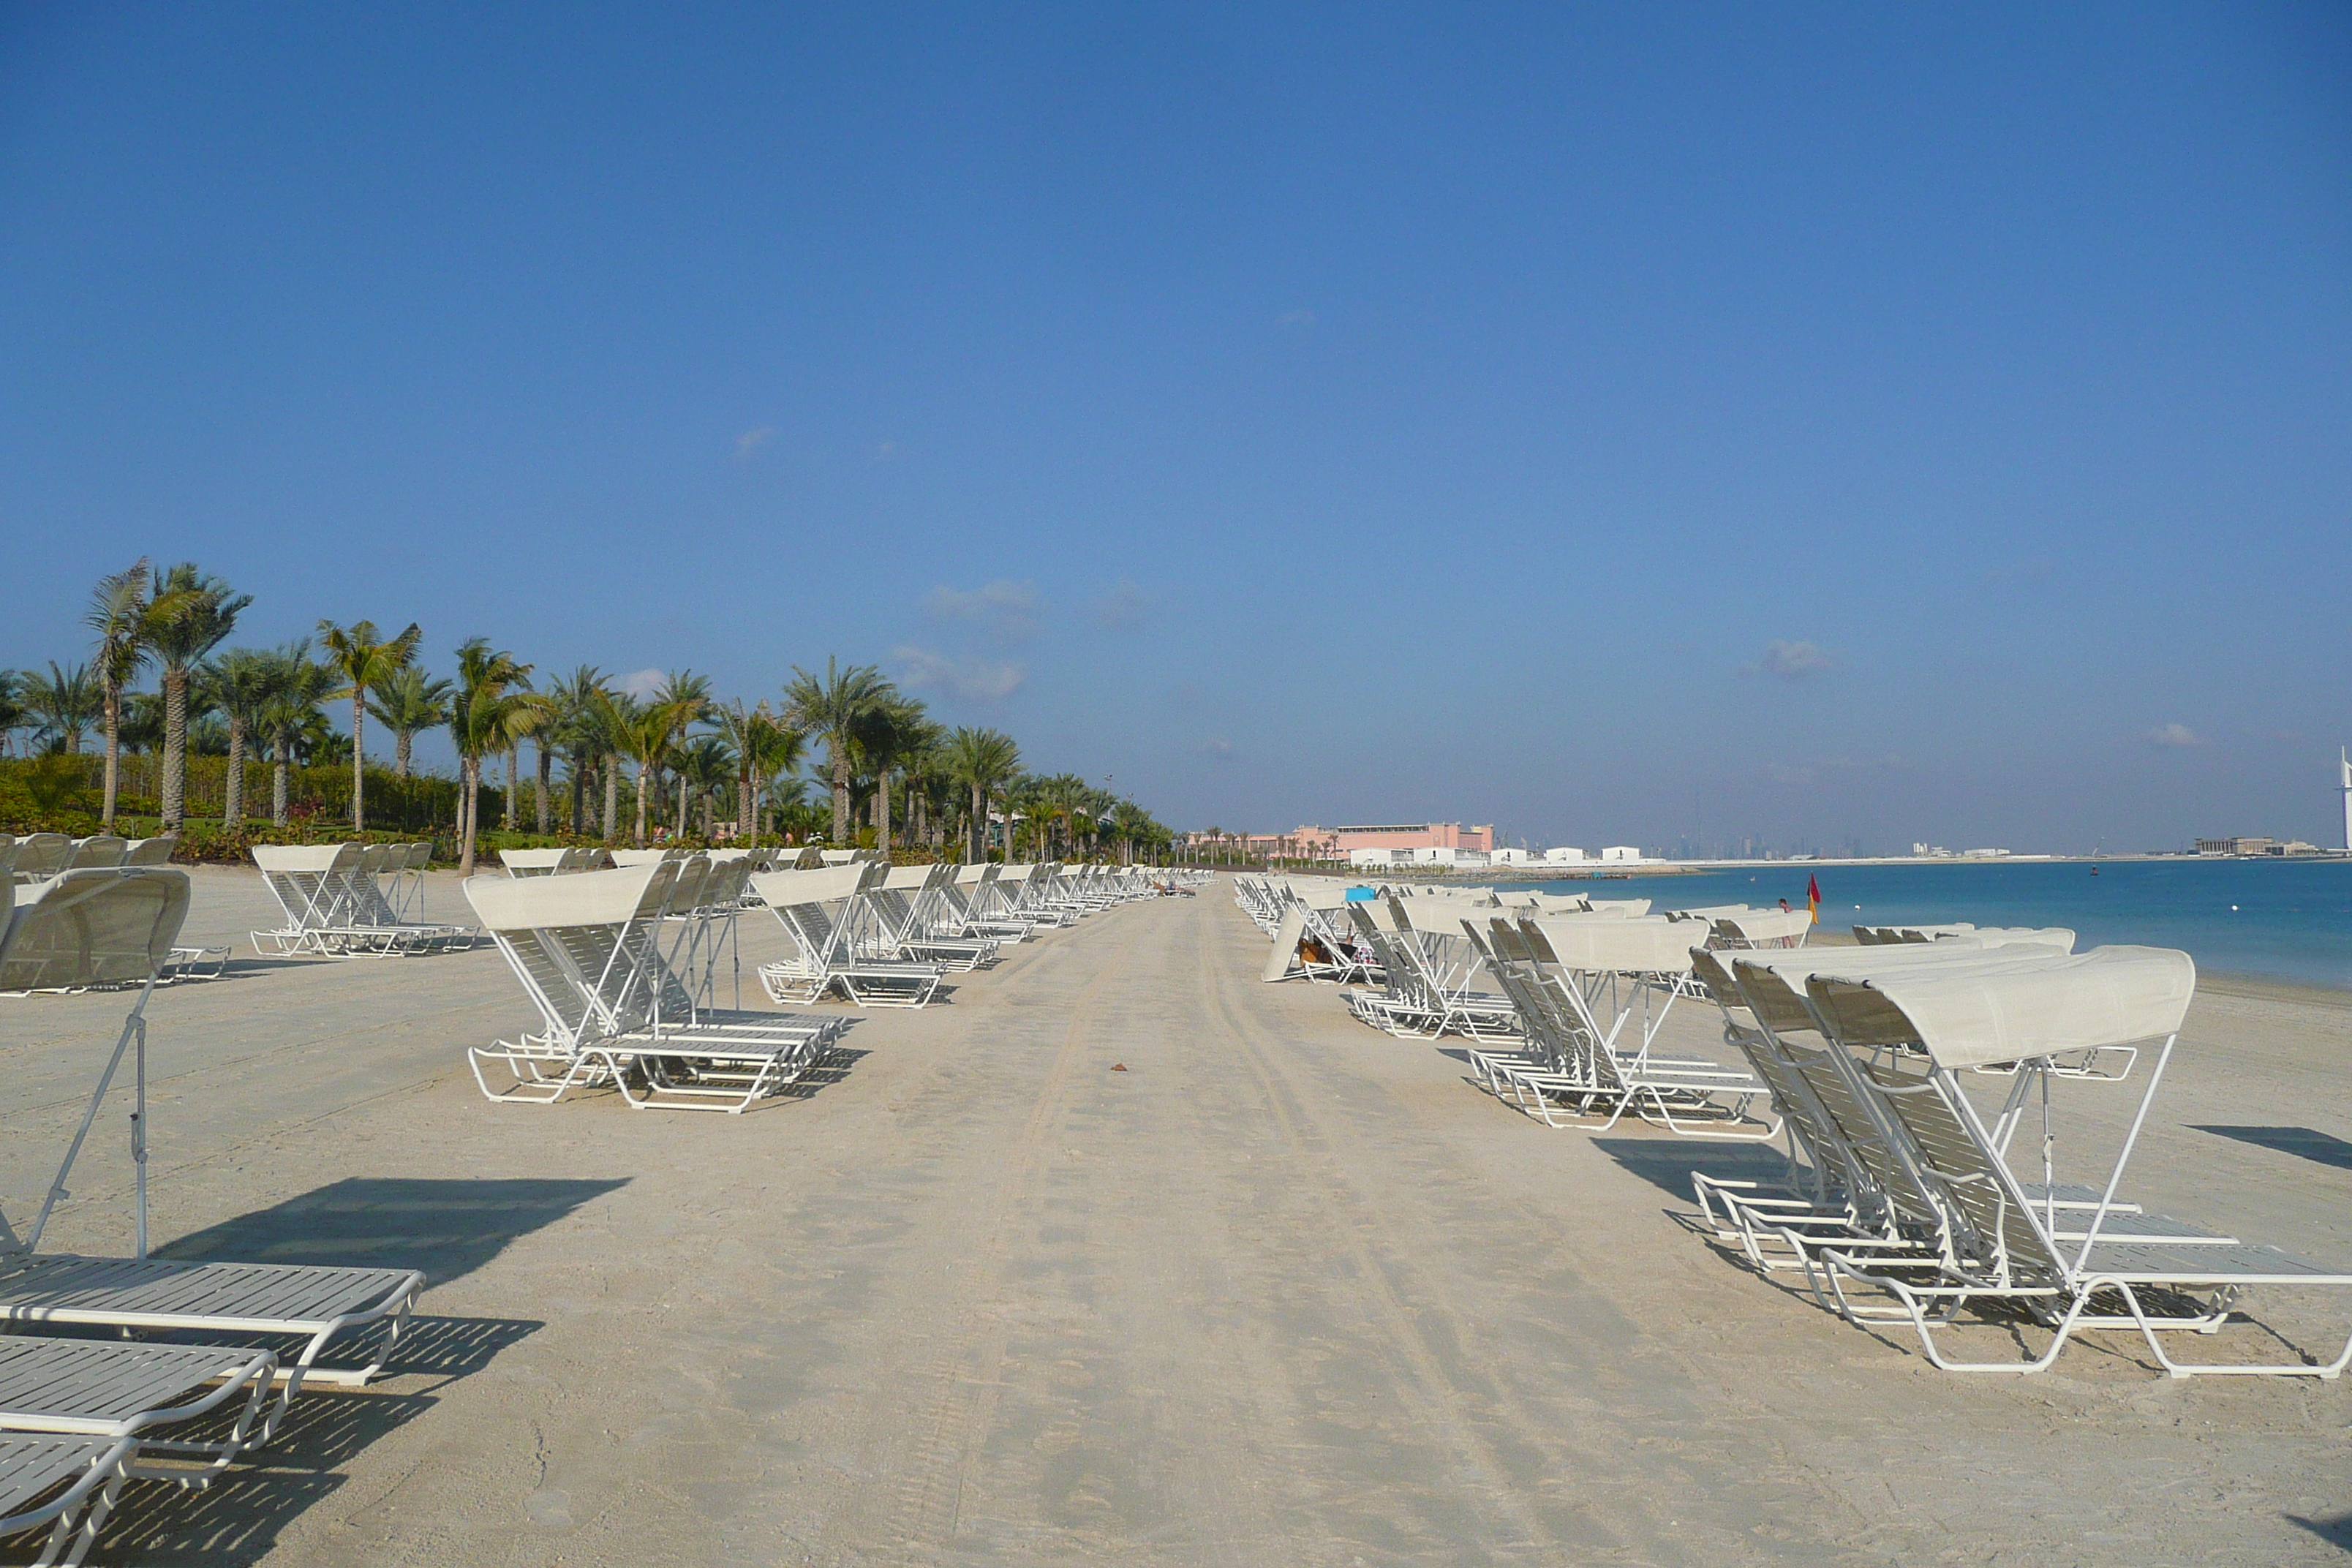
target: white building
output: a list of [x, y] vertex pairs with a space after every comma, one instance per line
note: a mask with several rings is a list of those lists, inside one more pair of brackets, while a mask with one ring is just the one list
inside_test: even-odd
[[1528, 850], [1521, 848], [1497, 848], [1490, 853], [1489, 863], [1496, 865], [1528, 865], [1533, 858]]
[[1355, 848], [1349, 851], [1349, 864], [1355, 868], [1387, 868], [1396, 865], [1411, 863], [1413, 852], [1408, 849], [1375, 848]]
[[1542, 858], [1545, 863], [1549, 865], [1578, 864], [1585, 862], [1588, 858], [1586, 852], [1580, 848], [1570, 847], [1555, 847], [1544, 850]]
[[1605, 847], [1600, 851], [1599, 859], [1604, 863], [1639, 863], [1643, 858], [1639, 847]]

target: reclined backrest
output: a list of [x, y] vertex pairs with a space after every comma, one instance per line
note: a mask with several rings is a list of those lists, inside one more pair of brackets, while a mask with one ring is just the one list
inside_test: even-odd
[[86, 868], [61, 872], [35, 889], [11, 890], [5, 933], [0, 936], [0, 990], [34, 990], [144, 982], [161, 971], [184, 921], [190, 900], [189, 874], [176, 868]]
[[12, 870], [17, 880], [27, 880], [54, 876], [64, 869], [72, 850], [72, 841], [64, 833], [37, 832], [17, 841]]
[[129, 846], [127, 839], [113, 835], [92, 835], [75, 843], [67, 861], [67, 869], [115, 868], [121, 865]]
[[179, 836], [175, 833], [165, 833], [162, 835], [131, 842], [121, 862], [124, 866], [157, 866], [169, 864], [179, 842]]

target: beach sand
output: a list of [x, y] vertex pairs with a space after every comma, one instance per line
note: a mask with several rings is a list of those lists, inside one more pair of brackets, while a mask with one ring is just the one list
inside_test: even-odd
[[[461, 1049], [532, 1021], [496, 952], [398, 961], [252, 961], [241, 933], [267, 912], [252, 873], [202, 868], [190, 937], [238, 938], [241, 963], [227, 979], [159, 992], [152, 1019], [154, 1236], [190, 1255], [419, 1265], [433, 1274], [408, 1368], [370, 1394], [307, 1395], [283, 1445], [202, 1495], [133, 1487], [92, 1562], [208, 1564], [1122, 1563], [2340, 1563], [2352, 1539], [2352, 1381], [2161, 1379], [2126, 1336], [2094, 1333], [2036, 1378], [1951, 1376], [1742, 1268], [1689, 1228], [1689, 1170], [1763, 1170], [1764, 1155], [1624, 1125], [1605, 1136], [1543, 1128], [1473, 1089], [1454, 1045], [1394, 1041], [1351, 1022], [1332, 988], [1257, 983], [1265, 941], [1233, 906], [1228, 887], [1102, 914], [957, 981], [950, 1005], [860, 1016], [825, 1082], [742, 1118], [632, 1113], [611, 1095], [543, 1110], [485, 1102]], [[2129, 1183], [2142, 1202], [2336, 1266], [2352, 1266], [2352, 1007], [2289, 987], [2218, 980], [2202, 987]], [[0, 1179], [12, 1220], [27, 1217], [122, 1012], [120, 996], [0, 1000], [0, 1055], [13, 1079]], [[111, 1251], [128, 1246], [130, 1175], [119, 1100], [103, 1122], [48, 1245]], [[2215, 1357], [2335, 1352], [2352, 1330], [2351, 1291], [2336, 1301], [2257, 1297], [2260, 1321], [2196, 1343]], [[2060, 1113], [2095, 1145], [2119, 1137], [2133, 1086], [2062, 1085]], [[762, 913], [742, 922], [744, 970], [785, 944]], [[1717, 1049], [1711, 1015], [1687, 1007], [1666, 1037]], [[436, 912], [463, 909], [453, 878], [435, 877]], [[2101, 1172], [2090, 1146], [2061, 1175]]]

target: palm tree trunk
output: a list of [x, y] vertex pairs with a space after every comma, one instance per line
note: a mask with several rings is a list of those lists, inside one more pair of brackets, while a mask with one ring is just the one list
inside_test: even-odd
[[971, 816], [967, 830], [970, 862], [976, 864], [985, 860], [985, 795], [981, 785], [976, 783], [971, 785]]
[[544, 740], [535, 741], [537, 754], [537, 774], [535, 802], [536, 832], [544, 836], [550, 831], [551, 766], [552, 759]]
[[690, 788], [686, 775], [681, 770], [677, 779], [678, 800], [677, 805], [677, 834], [681, 838], [687, 834], [690, 801], [694, 791]]
[[229, 719], [229, 745], [223, 814], [224, 829], [233, 832], [241, 827], [243, 820], [244, 755], [246, 740], [245, 725], [238, 716], [232, 712]]
[[646, 838], [651, 769], [649, 764], [640, 763], [637, 778], [635, 824], [633, 842], [635, 847], [643, 847]]
[[[833, 789], [834, 804], [832, 841], [836, 845], [845, 843], [849, 837], [849, 780], [848, 759], [845, 746], [837, 738], [834, 745]], [[110, 814], [111, 809], [110, 794]]]
[[405, 729], [395, 731], [395, 774], [404, 780], [411, 776], [412, 750], [414, 732]]
[[119, 791], [121, 692], [119, 686], [110, 681], [105, 689], [103, 716], [106, 739], [103, 773], [102, 828], [110, 834], [115, 823]]
[[462, 878], [472, 876], [475, 868], [480, 764], [478, 757], [468, 757], [464, 763], [465, 790], [461, 805], [463, 824], [459, 872]]
[[163, 680], [165, 714], [164, 752], [163, 757], [160, 813], [163, 831], [173, 831], [182, 826], [185, 814], [186, 739], [188, 678], [186, 671], [166, 669]]
[[602, 817], [602, 837], [610, 843], [616, 836], [618, 816], [619, 759], [616, 753], [607, 753], [602, 764], [604, 789], [604, 805]]
[[583, 803], [585, 754], [575, 749], [571, 755], [572, 766], [570, 787], [570, 831], [575, 837], [581, 836], [583, 820]]
[[354, 682], [352, 725], [353, 777], [352, 808], [354, 833], [364, 833], [363, 805], [363, 742], [362, 728], [365, 710], [363, 690]]
[[503, 828], [510, 833], [517, 829], [519, 816], [519, 746], [509, 745], [505, 751], [507, 786], [503, 813]]
[[889, 770], [886, 767], [877, 771], [875, 817], [877, 837], [877, 846], [887, 858], [891, 846]]
[[749, 842], [757, 838], [751, 775], [747, 773], [739, 774], [737, 800], [737, 826], [739, 833]]
[[275, 826], [281, 827], [287, 825], [289, 815], [289, 775], [290, 762], [290, 742], [281, 737], [274, 747], [272, 784], [273, 790], [272, 821]]

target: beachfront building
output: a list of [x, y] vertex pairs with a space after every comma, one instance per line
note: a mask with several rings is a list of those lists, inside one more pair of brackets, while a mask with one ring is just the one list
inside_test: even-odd
[[1579, 847], [1562, 846], [1547, 848], [1541, 857], [1546, 865], [1574, 865], [1585, 863], [1589, 858], [1584, 850]]
[[1642, 850], [1637, 847], [1618, 846], [1602, 847], [1599, 855], [1600, 860], [1606, 864], [1631, 864], [1640, 862], [1643, 858]]
[[1344, 826], [1331, 831], [1339, 853], [1347, 855], [1357, 849], [1452, 849], [1490, 854], [1495, 849], [1493, 825], [1479, 825], [1466, 827], [1457, 823], [1439, 823]]

